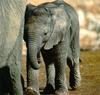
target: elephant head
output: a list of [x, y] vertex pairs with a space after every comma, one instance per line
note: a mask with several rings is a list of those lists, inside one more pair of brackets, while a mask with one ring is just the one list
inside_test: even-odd
[[29, 58], [30, 58], [30, 62], [32, 66], [34, 69], [38, 69], [40, 64], [38, 64], [37, 57], [42, 47], [43, 48], [46, 50], [49, 50], [53, 48], [55, 46], [62, 41], [66, 40], [66, 36], [70, 28], [71, 22], [63, 7], [63, 5], [60, 5], [59, 7], [53, 4], [47, 4], [45, 5], [44, 3], [44, 5], [36, 7], [35, 9], [31, 11], [31, 15], [28, 19], [26, 16], [27, 20], [25, 24], [25, 29], [28, 31], [25, 31], [25, 35], [28, 52]]

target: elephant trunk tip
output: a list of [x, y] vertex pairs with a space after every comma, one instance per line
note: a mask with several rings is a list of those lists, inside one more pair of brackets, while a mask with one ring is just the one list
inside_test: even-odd
[[[38, 57], [34, 60], [32, 60], [31, 65], [33, 69], [38, 70], [40, 68], [41, 60], [40, 56]], [[33, 59], [34, 59], [34, 58], [33, 57]]]
[[37, 64], [32, 65], [34, 64], [31, 64], [32, 68], [36, 70], [38, 70], [40, 67], [40, 63], [35, 63]]

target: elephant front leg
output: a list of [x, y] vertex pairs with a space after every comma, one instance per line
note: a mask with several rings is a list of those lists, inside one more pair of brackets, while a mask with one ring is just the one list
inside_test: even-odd
[[54, 63], [50, 63], [52, 64], [46, 64], [46, 73], [47, 79], [46, 86], [44, 90], [44, 93], [47, 94], [54, 94], [55, 86], [55, 70]]
[[62, 58], [62, 61], [58, 60], [61, 62], [57, 62], [55, 65], [56, 69], [55, 84], [55, 89], [56, 87], [55, 91], [56, 89], [55, 94], [58, 95], [67, 95], [68, 89], [67, 90], [66, 79], [66, 64], [64, 60]]
[[[55, 91], [56, 89], [55, 94], [58, 95], [67, 95], [68, 89], [66, 83], [66, 56], [67, 56], [63, 48], [61, 46], [60, 48], [55, 55], [56, 56], [55, 61], [55, 70], [56, 68], [55, 73], [56, 71], [55, 80]], [[62, 51], [62, 49], [63, 49], [63, 50]]]
[[39, 90], [38, 76], [39, 70], [35, 70], [29, 65], [31, 64], [27, 64], [27, 95], [40, 95]]
[[52, 57], [52, 50], [48, 51], [50, 50], [46, 51], [42, 50], [42, 55], [45, 63], [46, 69], [46, 78], [47, 76], [46, 86], [43, 92], [43, 93], [48, 94], [54, 94], [55, 86], [55, 68], [54, 63]]

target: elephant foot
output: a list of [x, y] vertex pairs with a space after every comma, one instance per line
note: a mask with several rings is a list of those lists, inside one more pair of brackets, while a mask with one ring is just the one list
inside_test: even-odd
[[79, 77], [75, 78], [74, 76], [72, 79], [71, 77], [70, 84], [71, 90], [76, 90], [81, 84], [81, 78]]
[[26, 95], [40, 95], [40, 93], [36, 91], [31, 87], [28, 87], [26, 91], [25, 90]]
[[45, 88], [43, 92], [45, 94], [54, 94], [55, 91], [53, 86], [50, 84], [48, 84]]
[[76, 65], [75, 67], [71, 69], [70, 74], [70, 87], [73, 89], [71, 90], [75, 90], [80, 86], [81, 82], [81, 77], [80, 72], [79, 65]]
[[58, 89], [60, 90], [56, 90], [55, 93], [55, 95], [69, 95], [68, 92], [69, 91]]
[[75, 89], [79, 88], [80, 84], [80, 81], [77, 82], [73, 84], [70, 84], [71, 90], [77, 90]]

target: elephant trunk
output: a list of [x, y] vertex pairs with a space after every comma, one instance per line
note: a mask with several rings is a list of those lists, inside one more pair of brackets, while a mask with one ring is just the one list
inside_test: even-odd
[[29, 62], [33, 69], [39, 69], [40, 68], [40, 64], [38, 62], [37, 58], [38, 54], [38, 50], [37, 43], [38, 43], [36, 38], [34, 41], [34, 37], [31, 33], [30, 37], [31, 36], [30, 38], [29, 36], [28, 45], [27, 51], [29, 59], [30, 62]]

